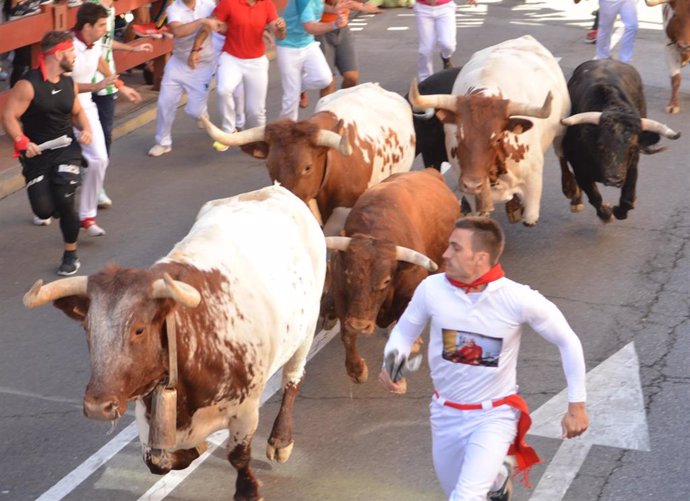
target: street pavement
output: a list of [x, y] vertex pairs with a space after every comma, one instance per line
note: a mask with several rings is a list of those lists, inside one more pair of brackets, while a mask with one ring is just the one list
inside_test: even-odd
[[[690, 257], [686, 243], [690, 232], [690, 212], [686, 200], [690, 97], [682, 87], [680, 115], [667, 115], [662, 111], [670, 90], [663, 60], [660, 12], [640, 5], [641, 21], [634, 62], [645, 82], [649, 116], [685, 134], [677, 141], [662, 140], [668, 151], [641, 158], [637, 203], [628, 220], [601, 224], [589, 204], [581, 214], [570, 214], [568, 201], [561, 195], [558, 162], [551, 151], [546, 156], [541, 220], [534, 229], [508, 223], [500, 205], [494, 214], [507, 232], [507, 246], [503, 263], [509, 277], [538, 289], [559, 306], [583, 341], [588, 371], [593, 371], [631, 343], [638, 358], [643, 414], [629, 417], [638, 433], [648, 432], [648, 450], [610, 446], [595, 441], [564, 494], [547, 498], [573, 501], [658, 499], [686, 501], [690, 496], [687, 424], [688, 405], [688, 330]], [[161, 479], [150, 474], [141, 460], [138, 441], [129, 441], [133, 409], [114, 426], [90, 421], [83, 417], [81, 400], [89, 375], [88, 355], [81, 327], [50, 306], [27, 312], [20, 303], [22, 295], [36, 279], [52, 280], [61, 253], [58, 227], [33, 227], [24, 190], [0, 200], [0, 467], [0, 499], [130, 500], [143, 499], [214, 500], [233, 496], [235, 473], [220, 447], [192, 472]], [[379, 334], [359, 342], [372, 374], [367, 384], [353, 385], [345, 375], [343, 350], [337, 336], [308, 363], [305, 385], [295, 405], [295, 449], [287, 464], [267, 462], [263, 449], [280, 401], [275, 396], [262, 407], [260, 427], [254, 440], [252, 462], [266, 500], [308, 500], [439, 501], [443, 499], [432, 469], [427, 407], [432, 389], [426, 365], [409, 380], [410, 391], [403, 398], [386, 394], [374, 379], [386, 338]], [[264, 165], [239, 151], [215, 152], [207, 135], [180, 111], [173, 135], [173, 152], [153, 160], [145, 155], [153, 143], [154, 123], [146, 124], [116, 140], [105, 184], [115, 205], [97, 216], [108, 235], [98, 238], [80, 237], [82, 273], [93, 273], [111, 261], [127, 267], [146, 267], [165, 254], [188, 230], [203, 202], [253, 190], [270, 183]], [[593, 46], [582, 43], [596, 2], [520, 1], [487, 1], [476, 7], [459, 6], [457, 64], [463, 64], [475, 50], [530, 32], [558, 57], [567, 78], [579, 63], [593, 56]], [[416, 70], [416, 39], [412, 11], [392, 8], [377, 16], [360, 16], [353, 22], [363, 81], [376, 81], [386, 88], [404, 94]], [[518, 374], [521, 392], [535, 411], [566, 388], [557, 350], [529, 330], [523, 337]], [[532, 470], [531, 481], [537, 486], [563, 441], [536, 434], [529, 439], [545, 461]], [[624, 388], [602, 378], [591, 379], [590, 395], [604, 393], [607, 399], [595, 408], [621, 412]], [[281, 93], [275, 62], [271, 66], [268, 106], [269, 119], [277, 118]], [[533, 492], [517, 485], [514, 500], [528, 500]], [[617, 190], [604, 189], [605, 200], [615, 203]], [[215, 95], [210, 98], [212, 117], [218, 124]], [[605, 421], [606, 410], [591, 420]], [[617, 434], [616, 420], [608, 433]]]

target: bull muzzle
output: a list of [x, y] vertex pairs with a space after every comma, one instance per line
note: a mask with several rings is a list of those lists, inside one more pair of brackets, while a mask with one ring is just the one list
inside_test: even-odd
[[483, 179], [477, 178], [473, 178], [465, 177], [461, 176], [460, 183], [461, 191], [468, 194], [473, 195], [478, 195], [482, 190], [485, 184]]
[[121, 405], [119, 399], [113, 395], [99, 396], [94, 396], [86, 394], [83, 401], [83, 410], [86, 417], [91, 419], [103, 421], [112, 421], [118, 419], [124, 413], [124, 409], [121, 409]]
[[370, 320], [350, 317], [346, 319], [345, 324], [348, 331], [356, 332], [359, 334], [363, 334], [368, 335], [373, 334], [375, 327], [374, 321]]

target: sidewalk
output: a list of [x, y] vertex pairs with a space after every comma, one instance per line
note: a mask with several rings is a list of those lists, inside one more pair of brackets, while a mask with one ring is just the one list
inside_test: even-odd
[[[156, 106], [158, 95], [158, 91], [152, 91], [150, 85], [145, 84], [141, 70], [134, 70], [129, 74], [123, 73], [120, 78], [128, 85], [136, 89], [142, 95], [142, 102], [135, 104], [131, 103], [122, 97], [116, 100], [115, 118], [113, 130], [113, 141], [156, 119]], [[12, 143], [1, 130], [0, 139], [0, 199], [5, 197], [23, 188], [25, 180], [21, 174], [21, 167], [18, 161], [12, 158], [13, 148]], [[186, 101], [185, 95], [179, 105], [183, 105]]]

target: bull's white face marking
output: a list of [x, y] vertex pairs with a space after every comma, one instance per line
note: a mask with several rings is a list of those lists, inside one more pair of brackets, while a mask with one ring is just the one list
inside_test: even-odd
[[460, 140], [464, 140], [464, 127], [462, 123], [461, 123], [458, 128], [458, 133]]

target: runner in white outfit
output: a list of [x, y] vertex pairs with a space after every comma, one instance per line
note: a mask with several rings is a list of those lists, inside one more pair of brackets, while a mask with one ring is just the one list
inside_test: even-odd
[[[434, 53], [437, 45], [445, 67], [450, 67], [450, 59], [456, 49], [457, 41], [456, 30], [456, 4], [454, 0], [417, 0], [413, 8], [416, 22], [418, 39], [418, 78], [420, 82], [434, 73], [433, 66]], [[476, 0], [467, 0], [468, 5], [476, 5]]]
[[207, 101], [209, 86], [215, 67], [214, 49], [210, 41], [200, 46], [196, 67], [192, 68], [187, 63], [197, 33], [202, 26], [209, 25], [213, 29], [218, 28], [218, 22], [210, 18], [216, 4], [211, 0], [175, 0], [166, 10], [169, 27], [174, 35], [172, 55], [166, 64], [159, 94], [158, 103], [155, 144], [149, 151], [149, 156], [158, 156], [171, 151], [172, 140], [171, 132], [178, 104], [184, 91], [189, 98], [184, 110], [195, 119], [207, 114]]
[[596, 45], [596, 50], [595, 59], [603, 59], [610, 58], [611, 46], [611, 38], [616, 17], [620, 14], [621, 20], [624, 25], [624, 32], [620, 41], [619, 60], [625, 63], [630, 63], [633, 56], [636, 34], [638, 29], [637, 0], [599, 0], [599, 21]]
[[[435, 393], [430, 405], [433, 458], [435, 469], [443, 490], [450, 500], [487, 500], [487, 494], [501, 500], [501, 490], [509, 489], [509, 469], [502, 463], [516, 438], [521, 412], [510, 402], [502, 405], [496, 401], [517, 393], [516, 368], [523, 325], [528, 325], [545, 339], [559, 348], [568, 385], [569, 409], [564, 421], [564, 429], [568, 437], [578, 436], [587, 428], [585, 377], [585, 365], [580, 341], [556, 306], [538, 292], [504, 277], [498, 261], [502, 247], [502, 234], [496, 223], [487, 218], [465, 218], [457, 222], [445, 254], [446, 274], [431, 275], [419, 285], [408, 307], [392, 332], [384, 352], [384, 359], [396, 350], [406, 359], [413, 344], [430, 320], [430, 340], [428, 344], [428, 357]], [[385, 387], [397, 393], [406, 391], [405, 379], [394, 384], [385, 366], [380, 378]], [[496, 227], [501, 243], [493, 248], [491, 243], [484, 245], [477, 235], [491, 234], [484, 229], [487, 225]], [[527, 470], [539, 457], [525, 444], [535, 459], [522, 464], [518, 457], [518, 467]], [[479, 404], [477, 410], [459, 410], [457, 404]], [[467, 287], [478, 278], [475, 293]]]

